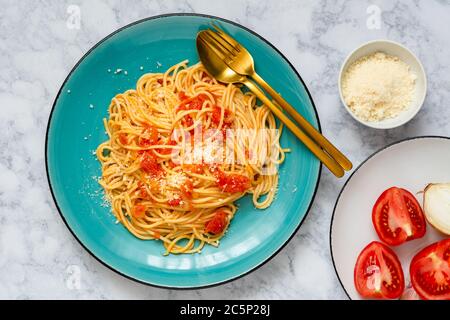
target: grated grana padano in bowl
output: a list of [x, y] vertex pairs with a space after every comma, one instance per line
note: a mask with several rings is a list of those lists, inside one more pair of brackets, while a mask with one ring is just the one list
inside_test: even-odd
[[347, 105], [350, 109], [359, 119], [370, 122], [380, 121], [395, 117], [408, 108], [414, 95], [416, 76], [410, 71], [410, 67], [404, 62], [395, 56], [388, 55], [382, 52], [377, 52], [361, 58], [354, 62], [350, 66], [345, 72], [342, 79], [342, 94]]

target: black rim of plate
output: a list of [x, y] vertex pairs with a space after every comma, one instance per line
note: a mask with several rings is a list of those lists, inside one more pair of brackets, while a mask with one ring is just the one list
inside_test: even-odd
[[338, 195], [333, 211], [330, 224], [329, 237], [329, 243], [331, 256], [333, 267], [339, 282], [342, 288], [349, 299], [353, 300], [349, 294], [342, 281], [337, 270], [333, 252], [333, 246], [332, 241], [333, 237], [332, 233], [334, 220], [336, 209], [340, 199], [343, 192], [355, 173], [367, 162], [375, 156], [385, 150], [396, 145], [409, 141], [423, 139], [441, 139], [450, 140], [450, 137], [445, 136], [433, 135], [423, 135], [425, 136], [420, 136], [405, 138], [395, 142], [389, 144], [376, 151], [367, 158], [353, 171], [344, 184]]
[[284, 243], [269, 257], [252, 268], [229, 279], [215, 283], [205, 285], [184, 287], [176, 287], [153, 284], [126, 274], [103, 261], [82, 242], [75, 233], [67, 222], [57, 201], [55, 193], [53, 189], [49, 173], [48, 154], [48, 142], [49, 132], [54, 111], [63, 87], [82, 61], [94, 50], [101, 44], [116, 34], [130, 27], [150, 20], [154, 20], [169, 17], [181, 16], [182, 17], [202, 17], [222, 21], [238, 27], [257, 37], [267, 44], [279, 54], [287, 63], [297, 76], [305, 89], [311, 102], [317, 120], [319, 133], [321, 130], [321, 126], [317, 110], [311, 95], [305, 83], [295, 68], [290, 62], [275, 46], [258, 34], [244, 26], [236, 22], [219, 17], [210, 15], [193, 13], [168, 13], [149, 17], [138, 20], [124, 26], [116, 30], [105, 37], [95, 44], [92, 48], [87, 51], [71, 70], [62, 84], [53, 103], [48, 122], [46, 131], [45, 146], [45, 162], [47, 179], [53, 200], [60, 216], [71, 233], [81, 246], [93, 257], [104, 266], [126, 278], [139, 283], [159, 288], [181, 290], [191, 290], [209, 288], [221, 285], [238, 279], [256, 270], [265, 264], [278, 254], [290, 241], [298, 231], [305, 220], [314, 202], [320, 181], [322, 166], [320, 162], [316, 185], [308, 207], [303, 217], [294, 231]]

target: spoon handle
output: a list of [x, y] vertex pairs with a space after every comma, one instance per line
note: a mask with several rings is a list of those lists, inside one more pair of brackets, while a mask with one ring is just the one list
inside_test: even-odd
[[250, 80], [246, 78], [241, 82], [251, 91], [266, 105], [270, 108], [273, 113], [285, 124], [298, 139], [302, 141], [307, 148], [337, 177], [341, 177], [344, 175], [344, 171], [342, 167], [332, 158], [326, 153], [308, 136], [291, 120], [284, 114], [282, 110], [272, 103], [261, 90], [261, 89]]
[[284, 99], [262, 78], [255, 72], [251, 75], [255, 82], [257, 83], [290, 115], [309, 136], [327, 152], [342, 166], [344, 170], [349, 170], [352, 168], [352, 164], [350, 160], [340, 151], [325, 137], [316, 129], [299, 113]]

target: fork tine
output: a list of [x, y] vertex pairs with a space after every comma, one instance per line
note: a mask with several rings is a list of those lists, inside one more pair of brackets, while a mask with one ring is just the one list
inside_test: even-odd
[[202, 31], [199, 35], [199, 39], [215, 53], [220, 59], [224, 60], [226, 57], [220, 49], [218, 49], [216, 44], [212, 43], [206, 39], [205, 38], [202, 34]]
[[211, 24], [218, 34], [221, 37], [229, 43], [233, 48], [239, 52], [241, 51], [241, 46], [242, 45], [229, 35], [215, 23], [211, 23]]
[[221, 53], [222, 57], [221, 60], [228, 61], [230, 58], [230, 51], [226, 48], [220, 43], [218, 42], [216, 38], [212, 37], [210, 33], [207, 31], [201, 33], [204, 41], [216, 47], [215, 48]]
[[230, 45], [227, 41], [220, 37], [217, 33], [212, 30], [208, 29], [207, 31], [206, 29], [207, 34], [212, 38], [221, 46], [227, 51], [234, 57], [238, 53], [234, 48], [234, 47]]

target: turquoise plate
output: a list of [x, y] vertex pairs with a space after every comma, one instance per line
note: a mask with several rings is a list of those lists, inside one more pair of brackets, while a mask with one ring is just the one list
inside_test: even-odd
[[56, 204], [63, 219], [73, 234], [86, 249], [102, 263], [125, 276], [144, 283], [162, 287], [181, 288], [205, 287], [222, 283], [239, 277], [253, 270], [275, 255], [296, 232], [311, 206], [318, 184], [321, 166], [319, 162], [290, 132], [285, 131], [281, 140], [283, 146], [293, 149], [280, 169], [280, 187], [274, 203], [266, 210], [255, 210], [248, 195], [238, 202], [239, 210], [218, 248], [206, 247], [201, 254], [163, 256], [163, 245], [157, 241], [142, 241], [130, 234], [122, 225], [114, 223], [115, 219], [103, 197], [103, 193], [95, 178], [101, 175], [100, 166], [93, 153], [97, 146], [107, 138], [102, 122], [112, 97], [121, 92], [134, 87], [139, 77], [147, 72], [162, 72], [174, 64], [186, 59], [192, 64], [198, 61], [195, 43], [196, 34], [214, 20], [219, 20], [221, 26], [247, 47], [254, 57], [258, 72], [304, 115], [313, 124], [319, 129], [319, 123], [314, 105], [306, 86], [291, 64], [270, 43], [251, 31], [233, 22], [214, 17], [189, 14], [173, 14], [149, 18], [131, 24], [106, 37], [90, 50], [77, 64], [66, 79], [55, 100], [48, 124], [46, 146], [46, 161], [49, 183]]

